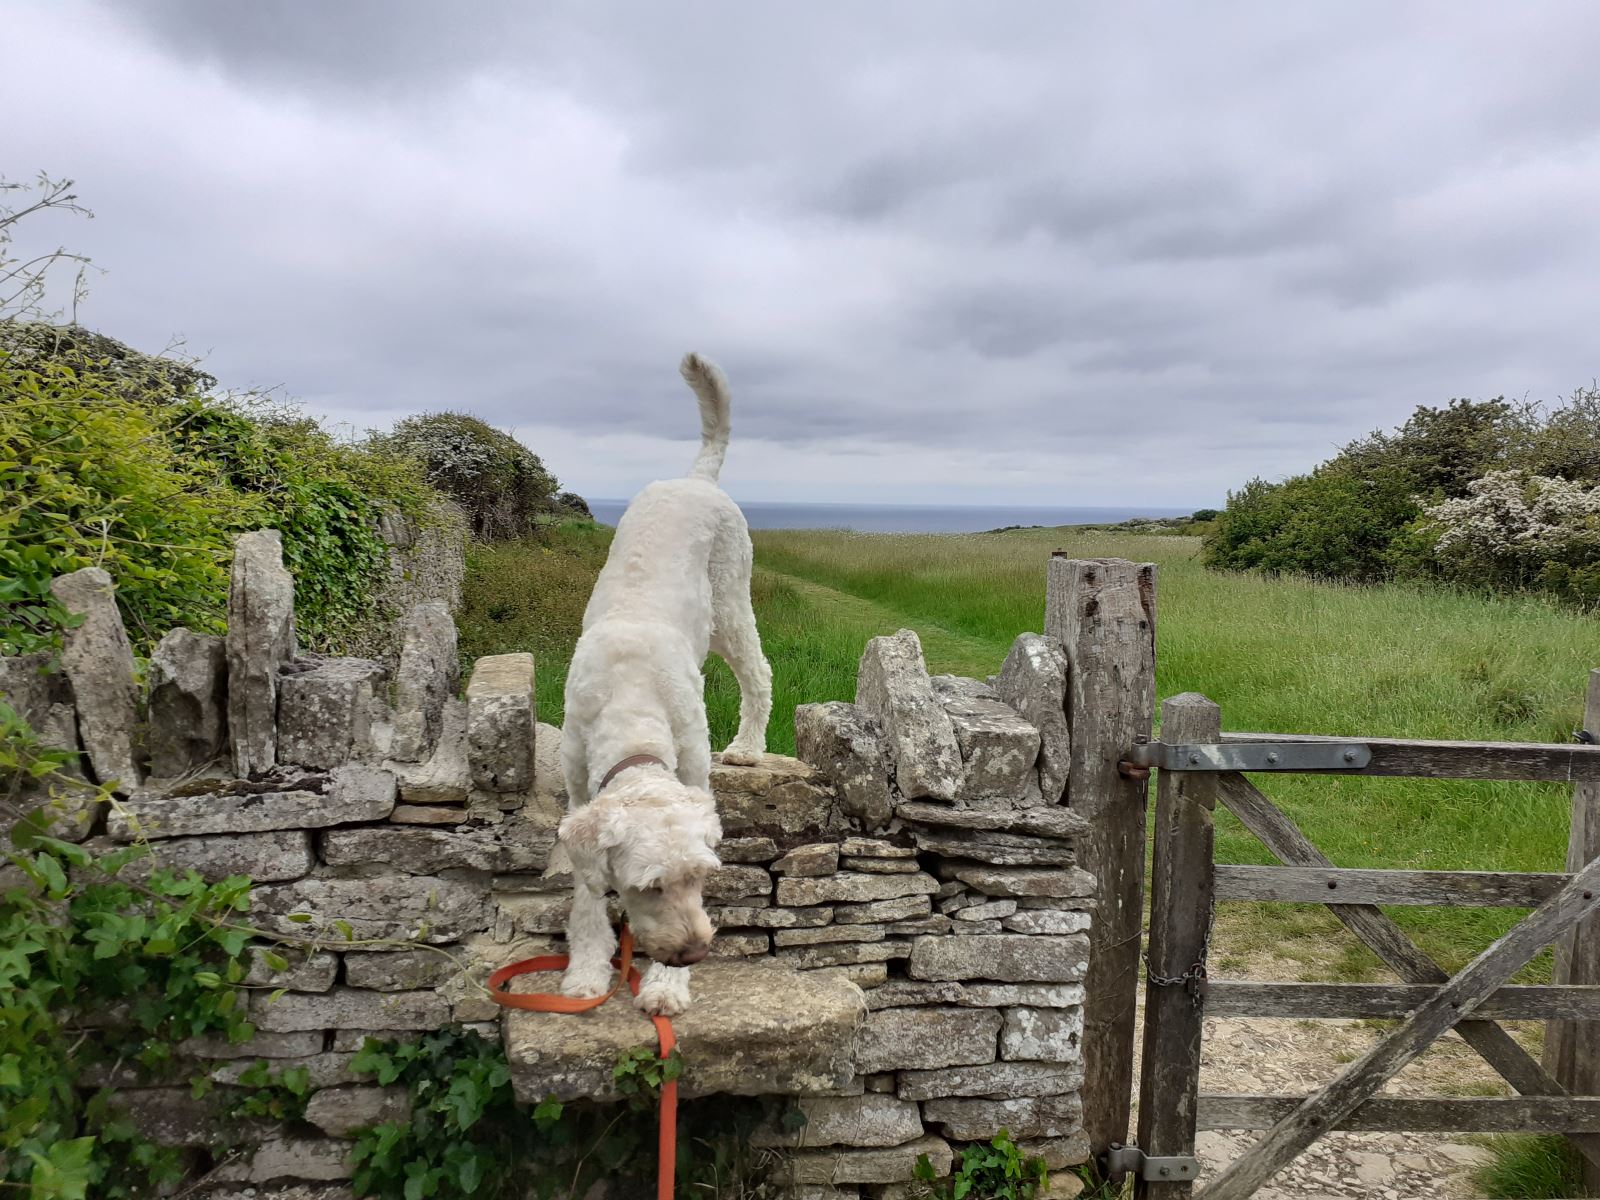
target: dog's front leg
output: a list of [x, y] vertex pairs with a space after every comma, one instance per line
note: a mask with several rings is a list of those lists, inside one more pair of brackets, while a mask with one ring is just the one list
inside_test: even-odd
[[690, 1006], [690, 968], [669, 966], [653, 961], [643, 974], [636, 1004], [645, 1013], [655, 1016], [671, 1017], [679, 1015]]
[[610, 988], [612, 973], [611, 960], [616, 950], [616, 942], [607, 911], [605, 892], [592, 886], [592, 882], [580, 876], [575, 877], [572, 908], [567, 927], [569, 964], [563, 978], [562, 991], [569, 996], [589, 998], [605, 994]]

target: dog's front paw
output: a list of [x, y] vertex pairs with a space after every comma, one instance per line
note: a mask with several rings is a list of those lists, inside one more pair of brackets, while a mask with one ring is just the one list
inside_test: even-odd
[[682, 1014], [690, 1005], [689, 971], [682, 968], [666, 968], [656, 964], [647, 971], [635, 1000], [636, 1005], [641, 1011], [653, 1016], [672, 1017]]
[[561, 990], [564, 995], [577, 998], [592, 998], [604, 995], [610, 990], [612, 974], [609, 964], [569, 966], [562, 979]]
[[759, 764], [763, 756], [762, 749], [734, 742], [723, 751], [720, 757], [720, 761], [723, 765], [738, 766], [754, 766]]

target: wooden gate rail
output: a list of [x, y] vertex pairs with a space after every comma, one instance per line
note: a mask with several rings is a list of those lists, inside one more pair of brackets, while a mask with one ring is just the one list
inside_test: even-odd
[[[1600, 986], [1567, 982], [1537, 987], [1505, 987], [1513, 974], [1600, 905], [1600, 860], [1569, 861], [1570, 873], [1381, 871], [1338, 869], [1237, 769], [1285, 769], [1285, 764], [1342, 761], [1349, 767], [1286, 768], [1311, 773], [1572, 781], [1600, 784], [1600, 747], [1220, 734], [1220, 711], [1207, 698], [1192, 694], [1172, 698], [1162, 706], [1162, 743], [1129, 754], [1164, 767], [1158, 779], [1138, 1145], [1146, 1157], [1192, 1156], [1196, 1128], [1267, 1128], [1267, 1134], [1202, 1191], [1203, 1200], [1239, 1200], [1250, 1195], [1322, 1134], [1337, 1128], [1484, 1131], [1538, 1130], [1565, 1133], [1592, 1164], [1600, 1168], [1600, 1096], [1573, 1096], [1491, 1018], [1600, 1021]], [[1327, 1086], [1307, 1096], [1203, 1096], [1198, 1093], [1202, 1010], [1211, 1015], [1399, 1018], [1401, 1024]], [[1406, 981], [1396, 985], [1270, 984], [1204, 980], [1214, 899], [1322, 903]], [[1451, 979], [1376, 905], [1529, 906], [1536, 910]], [[1419, 1099], [1375, 1095], [1385, 1082], [1453, 1027], [1522, 1095], [1513, 1098]], [[1214, 865], [1212, 811], [1218, 799], [1286, 865], [1269, 867]], [[1137, 1197], [1188, 1196], [1194, 1186], [1186, 1179], [1141, 1177]], [[1271, 744], [1341, 742], [1339, 753], [1278, 753]]]
[[[1433, 1098], [1374, 1097], [1360, 1104], [1352, 1113], [1329, 1127], [1338, 1130], [1484, 1133], [1538, 1131], [1559, 1133], [1600, 1131], [1600, 1097]], [[1199, 1096], [1198, 1128], [1210, 1130], [1237, 1129], [1267, 1129], [1292, 1114], [1305, 1100], [1298, 1096], [1203, 1095]]]
[[1565, 873], [1515, 873], [1290, 867], [1217, 864], [1214, 871], [1216, 899], [1234, 901], [1269, 901], [1326, 904], [1335, 894], [1343, 904], [1414, 905], [1464, 907], [1536, 907], [1555, 895], [1571, 878]]
[[[1405, 1017], [1436, 990], [1435, 986], [1400, 984], [1354, 984], [1292, 983], [1219, 980], [1210, 982], [1205, 999], [1205, 1015], [1223, 1017], [1269, 1017], [1315, 1019], [1384, 1019]], [[1600, 990], [1591, 985], [1528, 985], [1502, 987], [1484, 1000], [1473, 1012], [1480, 1019], [1511, 1020], [1567, 1020], [1600, 1021]]]

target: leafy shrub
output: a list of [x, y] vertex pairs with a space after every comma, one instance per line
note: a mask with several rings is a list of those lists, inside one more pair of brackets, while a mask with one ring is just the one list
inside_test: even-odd
[[1382, 578], [1390, 570], [1387, 554], [1390, 541], [1419, 510], [1405, 478], [1392, 472], [1363, 475], [1331, 463], [1307, 475], [1274, 484], [1257, 479], [1229, 496], [1228, 505], [1205, 542], [1204, 559], [1208, 566], [1366, 581]]
[[[80, 1087], [89, 1070], [120, 1066], [147, 1082], [161, 1082], [175, 1071], [175, 1046], [185, 1038], [213, 1032], [237, 1043], [253, 1035], [239, 988], [249, 967], [248, 880], [237, 876], [209, 885], [195, 873], [156, 869], [141, 883], [117, 877], [124, 866], [149, 852], [148, 845], [131, 845], [97, 857], [88, 848], [47, 837], [45, 823], [36, 814], [19, 821], [0, 860], [21, 881], [0, 892], [0, 993], [6, 997], [0, 1028], [0, 1185], [27, 1191], [39, 1200], [82, 1200], [86, 1193], [113, 1199], [154, 1194], [179, 1182], [186, 1168], [181, 1153], [146, 1141], [108, 1088], [88, 1092]], [[53, 786], [85, 787], [59, 775], [71, 755], [42, 749], [10, 711], [0, 704], [0, 783], [21, 773], [36, 778], [59, 777]], [[82, 1021], [121, 1008], [128, 1025], [84, 1034]]]
[[588, 514], [587, 504], [572, 493], [555, 494], [559, 484], [538, 456], [513, 437], [468, 414], [442, 412], [403, 418], [388, 435], [373, 440], [389, 452], [418, 461], [429, 483], [455, 500], [467, 514], [474, 535], [485, 540], [505, 540], [531, 533], [542, 519], [559, 512]]
[[432, 495], [413, 465], [381, 449], [340, 445], [311, 420], [255, 403], [237, 403], [206, 393], [211, 378], [183, 363], [140, 354], [109, 339], [77, 330], [14, 322], [0, 324], [0, 586], [0, 651], [19, 651], [50, 643], [60, 615], [47, 592], [51, 577], [91, 565], [103, 566], [116, 580], [120, 605], [136, 644], [145, 648], [175, 624], [215, 632], [223, 625], [233, 536], [241, 530], [272, 525], [283, 532], [287, 564], [297, 579], [297, 626], [312, 647], [330, 648], [368, 608], [388, 573], [387, 549], [377, 529], [385, 505], [422, 517]]

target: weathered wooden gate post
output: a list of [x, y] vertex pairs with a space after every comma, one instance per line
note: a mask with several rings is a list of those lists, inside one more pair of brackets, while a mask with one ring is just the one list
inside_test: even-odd
[[1090, 819], [1090, 831], [1079, 844], [1085, 867], [1098, 877], [1086, 987], [1084, 1050], [1084, 1126], [1095, 1153], [1128, 1139], [1137, 993], [1139, 985], [1146, 812], [1146, 782], [1122, 777], [1117, 764], [1132, 744], [1151, 733], [1155, 693], [1156, 565], [1117, 559], [1075, 560], [1057, 552], [1048, 566], [1045, 634], [1060, 641], [1068, 658], [1067, 718], [1071, 745], [1066, 803]]
[[[1194, 1155], [1202, 1033], [1203, 997], [1199, 990], [1207, 957], [1213, 902], [1214, 811], [1217, 791], [1217, 775], [1163, 770], [1158, 780], [1151, 885], [1151, 913], [1137, 1146], [1151, 1157]], [[1166, 699], [1162, 705], [1162, 741], [1169, 744], [1216, 743], [1221, 737], [1220, 707], [1202, 695], [1187, 693]], [[1134, 1184], [1136, 1200], [1172, 1200], [1192, 1194], [1192, 1181], [1141, 1178]]]
[[[1550, 1021], [1547, 1026], [1543, 1065], [1571, 1094], [1600, 1095], [1600, 1022]], [[1600, 984], [1600, 915], [1586, 917], [1557, 942], [1553, 975], [1555, 984]], [[1574, 787], [1566, 871], [1577, 872], [1600, 855], [1600, 783], [1577, 783]], [[1600, 737], [1600, 670], [1591, 670], [1582, 728]], [[1585, 1182], [1591, 1192], [1600, 1187], [1600, 1169], [1587, 1157], [1584, 1161]]]

